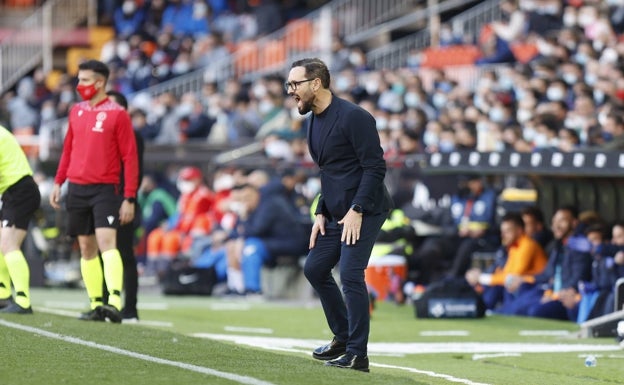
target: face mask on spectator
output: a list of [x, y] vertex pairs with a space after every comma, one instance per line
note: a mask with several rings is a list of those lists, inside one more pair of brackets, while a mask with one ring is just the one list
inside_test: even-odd
[[124, 1], [123, 5], [122, 6], [122, 10], [125, 15], [131, 15], [135, 12], [136, 8], [136, 5], [134, 1]]
[[601, 126], [604, 126], [607, 122], [607, 113], [603, 112], [600, 112], [597, 117], [598, 121]]
[[489, 112], [488, 116], [493, 122], [500, 123], [504, 121], [505, 119], [505, 113], [503, 109], [499, 108], [492, 108]]
[[508, 76], [504, 76], [499, 79], [498, 84], [500, 88], [501, 89], [506, 90], [510, 90], [512, 89], [514, 84], [512, 78]]
[[377, 81], [367, 81], [365, 87], [366, 91], [369, 95], [373, 95], [377, 93], [379, 88], [379, 85]]
[[599, 61], [600, 61], [601, 64], [613, 64], [617, 62], [619, 56], [616, 50], [610, 47], [608, 48], [607, 48], [603, 51]]
[[388, 128], [392, 130], [398, 130], [403, 128], [403, 124], [402, 124], [401, 120], [397, 119], [391, 119], [388, 123]]
[[65, 91], [62, 91], [59, 98], [61, 103], [70, 103], [74, 98], [74, 93], [68, 90], [63, 90]]
[[345, 92], [349, 90], [350, 86], [350, 82], [348, 78], [344, 76], [337, 76], [335, 82], [335, 87], [337, 92]]
[[437, 93], [433, 95], [432, 101], [435, 107], [438, 109], [442, 108], [446, 103], [447, 101], [447, 99], [445, 95], [441, 93]]
[[577, 23], [577, 18], [575, 14], [574, 13], [566, 12], [563, 16], [563, 24], [567, 27], [572, 27], [576, 25]]
[[546, 135], [542, 133], [536, 133], [534, 137], [533, 138], [533, 143], [535, 147], [546, 147], [548, 144], [548, 139]]
[[581, 65], [583, 66], [587, 63], [588, 59], [587, 55], [583, 54], [585, 53], [576, 53], [573, 58], [576, 63]]
[[584, 77], [584, 80], [586, 84], [592, 86], [596, 83], [597, 79], [597, 77], [596, 75], [591, 73], [587, 73]]
[[363, 59], [361, 55], [355, 52], [354, 52], [349, 55], [349, 61], [353, 66], [358, 67], [362, 65], [363, 63]]
[[407, 107], [412, 107], [410, 108], [417, 107], [420, 103], [420, 96], [416, 93], [413, 92], [409, 92], [405, 94], [404, 98], [404, 102]]
[[252, 93], [255, 98], [257, 99], [261, 99], [265, 96], [267, 91], [265, 86], [263, 84], [257, 83], [259, 84], [254, 85], [252, 89]]
[[177, 189], [183, 194], [188, 194], [194, 191], [196, 187], [196, 186], [195, 182], [191, 181], [182, 180], [178, 180], [176, 184]]
[[388, 122], [386, 118], [380, 117], [381, 118], [376, 118], [376, 126], [377, 130], [384, 130], [387, 128], [388, 124]]
[[193, 19], [201, 19], [205, 17], [207, 13], [207, 7], [205, 3], [201, 2], [195, 2], [193, 6]]
[[565, 91], [559, 87], [549, 87], [546, 94], [547, 98], [551, 101], [560, 101], [564, 99], [565, 95]]
[[454, 150], [455, 146], [455, 145], [452, 141], [448, 140], [441, 140], [438, 147], [440, 152], [450, 152]]
[[603, 49], [605, 45], [603, 41], [599, 40], [595, 40], [592, 42], [592, 46], [596, 52], [601, 52]]
[[273, 108], [273, 104], [271, 101], [264, 99], [260, 101], [258, 105], [258, 111], [263, 115], [267, 115]]
[[423, 141], [426, 146], [435, 146], [438, 144], [439, 140], [438, 136], [436, 134], [429, 131], [425, 131], [423, 135]]
[[172, 72], [175, 74], [183, 74], [187, 72], [191, 69], [191, 66], [189, 62], [183, 61], [176, 61], [172, 67]]
[[595, 22], [595, 16], [593, 13], [587, 12], [581, 12], [578, 17], [578, 24], [583, 28]]
[[573, 85], [576, 83], [578, 79], [576, 75], [572, 73], [564, 73], [563, 75], [562, 73], [562, 78], [567, 85]]
[[593, 98], [596, 104], [601, 104], [603, 103], [605, 99], [605, 95], [603, 91], [601, 90], [595, 89], [593, 92]]
[[181, 103], [177, 108], [177, 113], [180, 117], [189, 116], [193, 111], [193, 104], [191, 103]]
[[531, 111], [526, 109], [518, 109], [517, 112], [516, 117], [518, 122], [520, 123], [524, 123], [532, 118], [532, 114], [533, 115]]

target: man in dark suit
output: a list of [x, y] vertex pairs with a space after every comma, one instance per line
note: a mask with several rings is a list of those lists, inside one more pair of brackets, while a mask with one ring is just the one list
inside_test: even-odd
[[[330, 90], [330, 75], [326, 64], [317, 58], [300, 60], [293, 63], [285, 85], [286, 91], [296, 102], [299, 113], [303, 115], [313, 111], [308, 121], [308, 143], [311, 155], [319, 167], [322, 188], [310, 237], [309, 252], [304, 269], [305, 276], [318, 293], [329, 326], [334, 335], [332, 342], [313, 351], [313, 358], [327, 361], [325, 365], [369, 372], [367, 345], [370, 325], [369, 300], [364, 275], [375, 240], [393, 205], [384, 183], [386, 167], [374, 118], [363, 109], [332, 94]], [[344, 298], [331, 273], [333, 266], [339, 265]]]

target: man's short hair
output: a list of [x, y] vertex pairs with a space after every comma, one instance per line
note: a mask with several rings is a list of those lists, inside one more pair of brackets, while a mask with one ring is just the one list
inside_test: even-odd
[[306, 78], [311, 79], [319, 78], [324, 89], [329, 89], [331, 81], [330, 74], [329, 70], [327, 66], [321, 59], [317, 58], [306, 58], [293, 62], [291, 68], [300, 67], [305, 67], [305, 74]]
[[81, 70], [90, 70], [102, 76], [107, 80], [110, 74], [110, 71], [107, 65], [100, 61], [96, 60], [88, 60], [79, 64], [78, 69]]
[[128, 109], [128, 105], [127, 98], [121, 93], [117, 91], [113, 90], [109, 90], [106, 94], [113, 97], [116, 102], [126, 110]]
[[516, 212], [509, 212], [504, 215], [501, 220], [501, 223], [507, 222], [511, 222], [512, 223], [517, 227], [524, 229], [524, 222], [520, 213]]

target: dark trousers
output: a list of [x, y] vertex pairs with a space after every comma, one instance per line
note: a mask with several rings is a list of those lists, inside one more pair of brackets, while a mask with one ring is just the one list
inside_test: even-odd
[[[347, 343], [347, 351], [357, 355], [366, 355], [370, 327], [369, 298], [364, 276], [374, 243], [387, 216], [382, 214], [373, 216], [364, 216], [360, 233], [360, 240], [354, 245], [347, 245], [341, 242], [342, 226], [338, 225], [336, 221], [330, 221], [325, 224], [325, 236], [319, 234], [314, 248], [310, 250], [304, 268], [304, 274], [318, 294], [330, 329], [338, 341]], [[332, 269], [338, 264], [340, 273], [340, 279], [343, 287], [341, 292], [332, 275]]]
[[123, 283], [125, 299], [124, 307], [125, 311], [131, 312], [136, 311], [137, 304], [138, 282], [137, 262], [134, 253], [134, 233], [136, 228], [134, 222], [118, 227], [117, 234], [117, 247], [121, 255], [123, 266]]

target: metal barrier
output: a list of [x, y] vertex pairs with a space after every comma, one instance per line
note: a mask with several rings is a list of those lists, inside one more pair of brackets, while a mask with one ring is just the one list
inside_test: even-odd
[[408, 0], [341, 0], [331, 2], [317, 10], [308, 14], [303, 18], [291, 21], [281, 29], [257, 40], [240, 42], [233, 53], [210, 65], [187, 74], [140, 91], [153, 96], [168, 92], [180, 95], [185, 92], [199, 92], [204, 82], [222, 82], [234, 76], [242, 81], [251, 81], [268, 74], [285, 72], [292, 61], [305, 57], [321, 57], [331, 65], [331, 42], [334, 31], [352, 43], [358, 43], [351, 37], [372, 28], [376, 25], [388, 22], [412, 10], [414, 1]]
[[[430, 47], [431, 37], [428, 27], [416, 33], [394, 41], [393, 42], [371, 50], [366, 55], [369, 66], [375, 69], [404, 67], [410, 55], [417, 51]], [[462, 32], [462, 36], [477, 37], [482, 26], [487, 23], [500, 19], [501, 15], [499, 4], [500, 0], [488, 0], [454, 17], [448, 22], [453, 26], [453, 30]], [[429, 15], [429, 11], [421, 11], [405, 17], [404, 21], [420, 19]], [[458, 6], [452, 2], [444, 2], [439, 7], [439, 13], [452, 6]]]
[[52, 69], [52, 49], [55, 43], [64, 37], [70, 30], [80, 23], [86, 21], [96, 6], [96, 0], [49, 0], [22, 23], [14, 33], [3, 39], [0, 45], [0, 94], [4, 93], [22, 77], [41, 63], [45, 73]]

